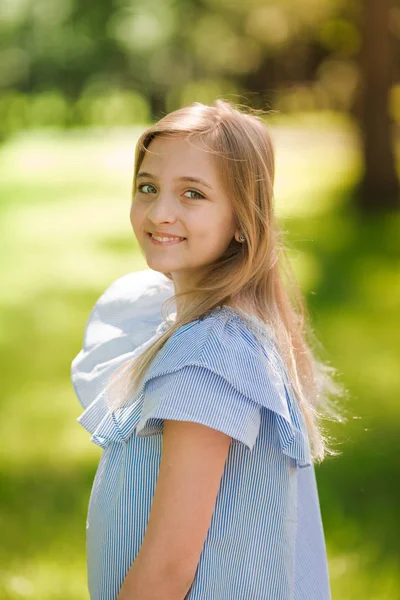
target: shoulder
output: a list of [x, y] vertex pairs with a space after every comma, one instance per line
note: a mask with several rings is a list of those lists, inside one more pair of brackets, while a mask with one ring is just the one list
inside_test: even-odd
[[[249, 351], [254, 353], [258, 351], [260, 345], [250, 328], [240, 317], [227, 311], [223, 308], [218, 307], [203, 316], [178, 328], [167, 341], [160, 352], [160, 356], [171, 357], [172, 352], [176, 357], [176, 353], [184, 355], [189, 360], [195, 360], [200, 363], [207, 360], [207, 355], [212, 351], [216, 355], [220, 353]], [[169, 326], [163, 321], [163, 330]]]
[[240, 316], [224, 309], [217, 308], [200, 318], [177, 329], [167, 341], [153, 360], [145, 377], [142, 388], [149, 379], [179, 370], [186, 366], [203, 367], [225, 379], [240, 393], [262, 404], [262, 395], [260, 391], [260, 382], [278, 390], [280, 394], [284, 394], [283, 371], [274, 359], [275, 355], [266, 340], [262, 342], [252, 329]]

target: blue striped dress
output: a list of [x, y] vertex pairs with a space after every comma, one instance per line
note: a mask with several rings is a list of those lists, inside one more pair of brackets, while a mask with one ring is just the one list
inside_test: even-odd
[[232, 439], [214, 510], [193, 583], [186, 598], [192, 600], [330, 600], [330, 590], [326, 550], [316, 481], [305, 424], [284, 366], [275, 347], [273, 332], [254, 316], [223, 306], [180, 328], [167, 342], [150, 365], [139, 390], [126, 406], [110, 413], [105, 402], [105, 386], [109, 377], [121, 365], [141, 352], [168, 326], [174, 315], [163, 322], [160, 311], [162, 302], [173, 294], [173, 283], [162, 274], [149, 269], [126, 275], [114, 282], [96, 302], [86, 325], [82, 349], [72, 362], [71, 375], [75, 391], [84, 411], [77, 420], [91, 435], [91, 440], [103, 449], [91, 492], [86, 525], [88, 584], [91, 600], [116, 600], [126, 574], [140, 549], [145, 533], [161, 460], [163, 420], [170, 419], [198, 422], [228, 434]]

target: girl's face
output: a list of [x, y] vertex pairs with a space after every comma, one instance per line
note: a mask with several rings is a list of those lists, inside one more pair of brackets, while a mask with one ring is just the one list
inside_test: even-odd
[[[230, 200], [223, 188], [212, 154], [202, 149], [201, 142], [197, 141], [189, 143], [184, 137], [170, 138], [161, 136], [155, 138], [148, 147], [150, 151], [145, 154], [137, 178], [130, 214], [130, 218], [133, 230], [149, 267], [154, 270], [165, 273], [171, 273], [175, 289], [175, 293], [185, 291], [195, 285], [197, 268], [213, 263], [223, 254], [237, 231]], [[163, 236], [178, 236], [186, 239], [167, 243], [155, 242], [152, 238], [151, 233]]]

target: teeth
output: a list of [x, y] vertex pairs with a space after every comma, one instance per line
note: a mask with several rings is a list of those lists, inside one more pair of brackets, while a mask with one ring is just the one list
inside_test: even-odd
[[185, 238], [173, 237], [162, 237], [152, 234], [152, 237], [158, 241], [164, 242], [167, 241], [173, 241], [179, 239], [183, 239]]

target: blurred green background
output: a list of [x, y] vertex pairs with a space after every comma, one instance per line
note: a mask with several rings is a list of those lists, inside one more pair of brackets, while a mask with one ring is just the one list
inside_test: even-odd
[[399, 210], [400, 6], [389, 0], [247, 0], [117, 0], [101, 3], [90, 0], [3, 0], [0, 6], [0, 225], [1, 229], [0, 344], [1, 360], [0, 599], [77, 600], [86, 599], [85, 524], [89, 495], [100, 452], [76, 421], [81, 409], [70, 382], [70, 363], [81, 347], [85, 325], [95, 301], [111, 282], [129, 272], [146, 267], [130, 228], [129, 213], [134, 146], [140, 131], [155, 118], [193, 101], [213, 102], [217, 97], [271, 111], [266, 120], [275, 143], [277, 161], [276, 210], [287, 233], [293, 265], [307, 300], [314, 329], [323, 346], [322, 358], [337, 368], [350, 396], [342, 405], [348, 421], [344, 424], [327, 423], [342, 456], [328, 459], [316, 469], [328, 552], [333, 600], [394, 600], [400, 598], [399, 442], [400, 392], [400, 214]]

